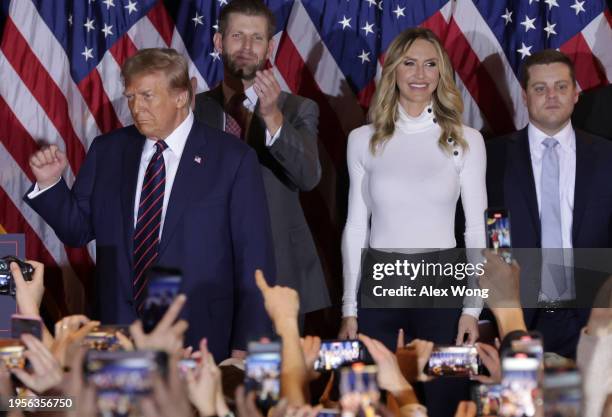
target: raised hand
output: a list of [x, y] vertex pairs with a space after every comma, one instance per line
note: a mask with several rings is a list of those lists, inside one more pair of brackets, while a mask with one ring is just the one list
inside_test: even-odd
[[58, 181], [67, 165], [67, 159], [65, 154], [55, 145], [50, 145], [52, 146], [45, 147], [35, 153], [30, 157], [29, 164], [36, 179], [37, 184], [41, 190], [53, 185]]
[[16, 300], [20, 313], [29, 316], [39, 316], [39, 310], [44, 293], [44, 264], [34, 261], [29, 260], [27, 261], [34, 269], [30, 282], [25, 280], [18, 265], [14, 261], [10, 265], [11, 272], [14, 279], [16, 290]]
[[273, 136], [282, 125], [283, 117], [278, 106], [278, 99], [280, 95], [281, 88], [271, 69], [257, 71], [254, 83], [254, 89], [258, 97], [259, 103], [259, 114], [263, 119], [269, 132]]
[[11, 369], [11, 372], [30, 389], [35, 392], [41, 394], [51, 389], [56, 387], [62, 382], [63, 372], [61, 365], [53, 356], [51, 352], [38, 339], [31, 335], [23, 334], [21, 338], [27, 348], [25, 356], [31, 364], [32, 372], [29, 373], [24, 370], [16, 368]]
[[338, 339], [355, 339], [357, 336], [358, 328], [357, 317], [352, 316], [342, 318], [341, 326], [339, 332]]
[[277, 333], [281, 334], [286, 325], [293, 327], [297, 325], [297, 320], [299, 309], [299, 298], [297, 293], [293, 288], [279, 286], [269, 287], [261, 270], [256, 270], [255, 275], [256, 283], [263, 296], [266, 310], [271, 319], [274, 324]]
[[186, 296], [180, 293], [170, 306], [160, 321], [152, 332], [147, 334], [143, 332], [142, 324], [140, 320], [133, 323], [130, 327], [130, 332], [134, 340], [134, 344], [138, 350], [142, 350], [146, 349], [153, 350], [162, 350], [173, 356], [178, 355], [182, 352], [184, 335], [188, 327], [188, 323], [184, 320], [176, 321], [186, 301]]

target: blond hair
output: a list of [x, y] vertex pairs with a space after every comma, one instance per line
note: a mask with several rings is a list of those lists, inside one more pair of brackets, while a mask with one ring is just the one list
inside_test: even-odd
[[187, 61], [182, 55], [175, 50], [170, 48], [146, 48], [140, 50], [134, 55], [126, 60], [121, 70], [121, 75], [124, 81], [124, 85], [129, 85], [132, 79], [136, 76], [158, 72], [162, 72], [166, 75], [170, 89], [177, 90], [187, 91], [189, 95], [185, 106], [189, 106], [193, 97], [193, 87], [190, 80]]
[[370, 107], [369, 116], [374, 128], [374, 133], [370, 141], [370, 150], [373, 154], [391, 138], [395, 130], [399, 101], [399, 90], [397, 86], [395, 71], [398, 66], [402, 62], [407, 51], [417, 39], [422, 39], [431, 43], [436, 50], [439, 60], [438, 65], [440, 77], [437, 87], [432, 96], [434, 116], [442, 131], [438, 141], [439, 146], [450, 153], [453, 147], [447, 138], [452, 138], [463, 150], [467, 150], [468, 145], [463, 136], [461, 118], [463, 111], [463, 104], [460, 93], [454, 82], [454, 72], [448, 56], [436, 35], [430, 30], [422, 28], [412, 28], [401, 33], [393, 40], [388, 49], [383, 66], [381, 79], [378, 83], [373, 101]]

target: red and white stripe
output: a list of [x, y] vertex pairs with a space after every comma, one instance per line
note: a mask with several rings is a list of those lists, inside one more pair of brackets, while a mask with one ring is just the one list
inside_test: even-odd
[[582, 34], [586, 43], [591, 51], [597, 58], [604, 70], [608, 82], [612, 82], [612, 13], [608, 10], [598, 16], [583, 29]]
[[[70, 67], [68, 58], [64, 50], [40, 15], [30, 0], [11, 1], [9, 12], [9, 18], [25, 40], [28, 48], [42, 65], [59, 90], [63, 92], [67, 102], [69, 111], [66, 116], [72, 125], [74, 130], [87, 149], [90, 143], [100, 132], [95, 120], [77, 86], [68, 72]], [[12, 33], [5, 28], [3, 40]], [[15, 45], [6, 45], [12, 47]]]
[[528, 119], [526, 109], [522, 102], [520, 85], [505, 55], [501, 46], [473, 2], [469, 1], [457, 1], [450, 22], [449, 38], [452, 38], [445, 45], [453, 63], [454, 67], [475, 101], [479, 106], [484, 117], [489, 125], [496, 128], [496, 133], [504, 133], [524, 126]]

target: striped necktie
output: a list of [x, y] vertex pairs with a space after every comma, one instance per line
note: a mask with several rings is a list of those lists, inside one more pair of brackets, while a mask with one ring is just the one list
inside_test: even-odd
[[163, 141], [159, 140], [155, 144], [155, 152], [146, 169], [140, 196], [137, 221], [134, 232], [133, 247], [134, 276], [133, 287], [134, 301], [140, 314], [144, 303], [144, 290], [148, 284], [145, 274], [147, 270], [157, 260], [160, 232], [166, 176], [163, 152], [169, 146]]
[[246, 135], [245, 129], [246, 127], [246, 116], [245, 114], [246, 110], [243, 105], [244, 100], [246, 99], [246, 95], [242, 93], [235, 93], [227, 104], [225, 131], [239, 138], [244, 139]]

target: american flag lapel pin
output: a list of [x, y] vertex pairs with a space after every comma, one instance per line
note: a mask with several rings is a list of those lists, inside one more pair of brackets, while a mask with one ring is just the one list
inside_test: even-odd
[[196, 164], [201, 164], [202, 162], [202, 157], [198, 155], [197, 154], [194, 158], [194, 162], [198, 163]]

